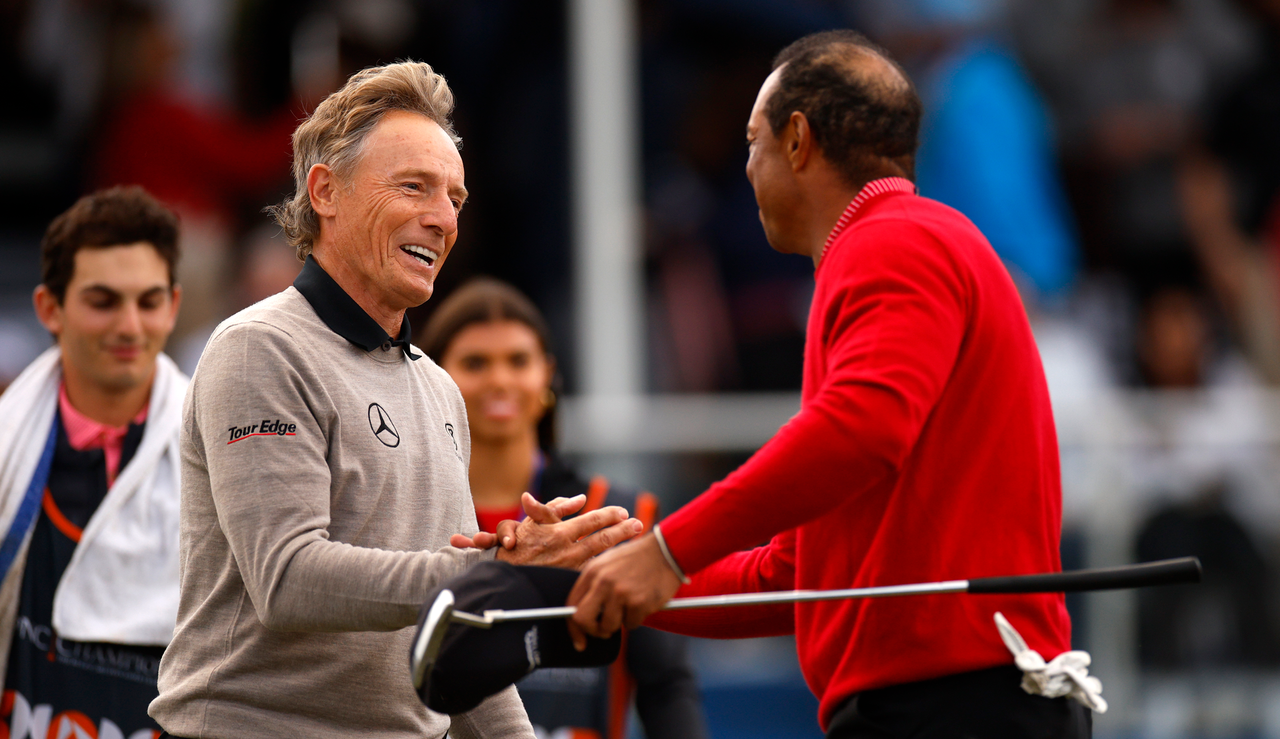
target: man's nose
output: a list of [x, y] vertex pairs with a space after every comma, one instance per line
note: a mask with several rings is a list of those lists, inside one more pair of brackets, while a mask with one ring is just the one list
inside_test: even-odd
[[421, 225], [427, 228], [434, 228], [439, 230], [446, 236], [450, 235], [457, 231], [457, 225], [458, 215], [453, 203], [446, 194], [430, 199], [420, 218]]
[[135, 303], [126, 301], [121, 308], [119, 317], [116, 327], [118, 333], [131, 336], [136, 336], [142, 334], [141, 310]]

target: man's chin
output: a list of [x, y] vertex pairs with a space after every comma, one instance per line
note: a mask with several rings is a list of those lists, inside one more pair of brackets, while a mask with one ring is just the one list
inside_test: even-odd
[[127, 363], [118, 363], [114, 366], [100, 368], [100, 372], [96, 373], [99, 382], [104, 390], [111, 392], [126, 392], [134, 389], [149, 382], [153, 373], [157, 355], [149, 354]]
[[110, 373], [106, 373], [100, 376], [98, 382], [102, 390], [111, 393], [123, 393], [131, 391], [146, 383], [149, 379], [149, 374], [138, 371], [131, 371], [125, 372], [118, 371]]
[[792, 249], [788, 248], [787, 243], [773, 230], [766, 225], [764, 229], [766, 240], [772, 249], [783, 254], [789, 254], [794, 253]]
[[418, 307], [429, 301], [433, 294], [433, 287], [430, 287], [424, 290], [417, 290], [413, 292], [409, 298], [410, 307]]
[[786, 236], [779, 229], [771, 228], [766, 221], [763, 225], [766, 239], [772, 249], [782, 254], [795, 255], [807, 255], [808, 251], [795, 238]]
[[420, 306], [428, 301], [432, 296], [434, 292], [434, 281], [425, 281], [420, 278], [412, 280], [411, 284], [406, 287], [406, 296], [412, 307]]

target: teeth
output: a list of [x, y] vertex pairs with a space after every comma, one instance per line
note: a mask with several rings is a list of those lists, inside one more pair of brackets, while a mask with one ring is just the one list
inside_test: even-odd
[[400, 247], [405, 251], [412, 254], [425, 262], [429, 265], [433, 264], [437, 257], [435, 253], [423, 247], [416, 245], [408, 245]]

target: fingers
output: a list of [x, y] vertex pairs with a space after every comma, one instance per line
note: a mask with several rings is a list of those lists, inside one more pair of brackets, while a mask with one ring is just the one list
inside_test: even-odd
[[[651, 534], [632, 545], [611, 549], [588, 561], [567, 599], [567, 603], [576, 607], [570, 632], [578, 648], [585, 647], [585, 635], [605, 638], [624, 625], [631, 629], [641, 625], [645, 617], [662, 607], [679, 589], [680, 580], [664, 561], [660, 548]], [[591, 545], [590, 537], [579, 544]]]
[[529, 492], [522, 493], [521, 502], [527, 518], [531, 521], [541, 524], [556, 523], [557, 519], [553, 511], [545, 505], [538, 501]]
[[578, 495], [568, 498], [556, 498], [544, 504], [527, 492], [522, 495], [521, 501], [527, 518], [537, 524], [556, 524], [561, 522], [563, 518], [580, 510], [586, 503], [586, 495]]
[[586, 635], [577, 624], [573, 620], [569, 620], [567, 623], [569, 633], [575, 649], [580, 652], [585, 650], [586, 646]]
[[625, 608], [623, 624], [628, 630], [633, 630], [641, 626], [651, 612], [644, 609]]
[[562, 519], [570, 515], [579, 511], [586, 503], [586, 496], [581, 494], [568, 498], [558, 497], [548, 502], [546, 506]]
[[[575, 541], [602, 529], [609, 527], [627, 520], [629, 515], [625, 508], [617, 506], [608, 506], [581, 515], [562, 524], [567, 535], [571, 537], [570, 541]], [[612, 543], [617, 543], [632, 537], [626, 536]]]
[[484, 537], [493, 536], [484, 532], [480, 532], [474, 537], [470, 537], [460, 534], [455, 534], [450, 537], [450, 546], [457, 548], [471, 548], [486, 549], [492, 546], [492, 542], [483, 545]]
[[626, 606], [623, 598], [617, 597], [610, 597], [603, 601], [600, 614], [595, 631], [595, 635], [601, 638], [606, 638], [621, 629], [626, 611]]
[[508, 550], [514, 549], [517, 542], [517, 537], [516, 533], [519, 523], [513, 520], [504, 520], [497, 525], [496, 539], [501, 541], [504, 548]]
[[583, 559], [589, 559], [607, 550], [621, 542], [626, 541], [642, 533], [643, 525], [638, 519], [630, 518], [617, 524], [594, 532], [580, 539], [577, 544], [581, 548]]
[[587, 568], [579, 577], [567, 600], [567, 605], [576, 606], [576, 612], [570, 620], [570, 634], [576, 649], [581, 652], [586, 646], [586, 634], [605, 638], [610, 634], [602, 634], [599, 629], [599, 625], [601, 606], [607, 596], [606, 590], [611, 591], [607, 583], [598, 581], [596, 577], [596, 569], [589, 564]]

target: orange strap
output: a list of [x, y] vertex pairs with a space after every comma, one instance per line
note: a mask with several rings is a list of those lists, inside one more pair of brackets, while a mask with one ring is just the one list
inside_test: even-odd
[[608, 739], [624, 739], [627, 735], [627, 719], [630, 712], [631, 700], [635, 685], [626, 660], [628, 633], [624, 628], [621, 633], [622, 642], [619, 656], [610, 667], [608, 733]]
[[634, 516], [641, 521], [644, 531], [649, 531], [657, 520], [658, 508], [658, 500], [655, 495], [647, 491], [643, 491], [637, 496], [635, 507]]
[[580, 513], [584, 514], [600, 508], [603, 504], [607, 496], [609, 488], [609, 481], [604, 477], [599, 475], [592, 478], [589, 484], [587, 492], [587, 500]]
[[46, 488], [42, 501], [42, 508], [53, 524], [58, 530], [74, 542], [79, 543], [81, 539], [83, 530], [71, 522], [65, 517], [57, 506], [48, 488]]

